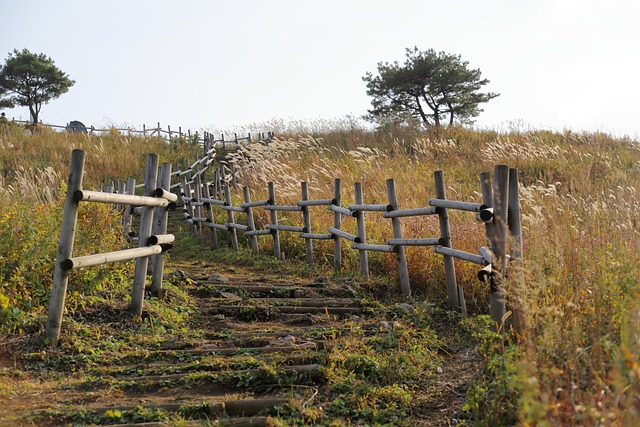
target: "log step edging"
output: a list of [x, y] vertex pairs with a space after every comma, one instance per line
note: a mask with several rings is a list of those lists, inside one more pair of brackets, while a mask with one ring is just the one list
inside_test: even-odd
[[201, 401], [195, 402], [170, 403], [142, 405], [122, 406], [108, 406], [92, 408], [87, 409], [97, 413], [102, 413], [117, 410], [121, 412], [135, 410], [141, 406], [150, 409], [163, 409], [170, 412], [176, 412], [183, 408], [191, 406], [201, 406], [203, 410], [207, 410], [207, 415], [214, 417], [233, 416], [242, 416], [247, 417], [257, 415], [265, 410], [277, 407], [289, 403], [289, 399], [277, 398], [260, 398], [256, 399], [241, 399], [237, 400], [217, 401], [210, 400], [206, 402]]
[[285, 314], [361, 314], [365, 308], [359, 307], [350, 307], [304, 306], [263, 306], [241, 305], [221, 305], [214, 308], [213, 311], [232, 312], [236, 312], [240, 310], [247, 310], [264, 311], [273, 310], [273, 314], [276, 315], [280, 313]]
[[[125, 382], [150, 382], [181, 379], [198, 374], [218, 374], [226, 376], [226, 375], [241, 374], [258, 374], [264, 370], [260, 368], [252, 368], [254, 369], [238, 370], [193, 372], [175, 374], [161, 375], [156, 375], [129, 377], [113, 377], [113, 380]], [[284, 375], [301, 374], [308, 375], [311, 379], [316, 380], [320, 378], [321, 376], [318, 364], [287, 366], [278, 368], [277, 371], [283, 373]]]

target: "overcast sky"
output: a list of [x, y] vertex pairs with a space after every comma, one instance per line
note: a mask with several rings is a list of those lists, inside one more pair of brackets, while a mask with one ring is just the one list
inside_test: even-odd
[[[88, 125], [160, 125], [196, 129], [222, 129], [275, 119], [294, 120], [331, 119], [347, 115], [362, 116], [370, 106], [362, 76], [376, 69], [377, 62], [403, 61], [408, 46], [458, 54], [491, 82], [484, 90], [502, 94], [485, 105], [476, 127], [505, 129], [513, 122], [525, 127], [598, 131], [639, 136], [640, 62], [640, 1], [636, 0], [379, 0], [178, 0], [110, 0], [96, 1], [64, 0], [0, 0], [0, 53], [2, 64], [11, 50], [24, 48], [50, 56], [76, 83], [68, 93], [42, 107], [41, 119], [46, 123], [63, 124], [76, 119]], [[9, 117], [28, 119], [28, 110], [24, 107], [5, 111]]]

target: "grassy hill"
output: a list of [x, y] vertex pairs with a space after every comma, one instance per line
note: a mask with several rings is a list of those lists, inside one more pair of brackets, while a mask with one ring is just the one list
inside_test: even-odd
[[[385, 178], [395, 178], [400, 208], [422, 207], [434, 195], [433, 170], [443, 170], [449, 199], [480, 202], [478, 175], [501, 163], [519, 169], [520, 174], [526, 286], [520, 299], [530, 328], [525, 340], [517, 344], [485, 337], [479, 350], [485, 357], [483, 371], [467, 389], [467, 423], [474, 425], [523, 424], [635, 425], [640, 419], [640, 289], [637, 282], [640, 277], [640, 146], [637, 140], [611, 137], [605, 134], [539, 131], [475, 131], [459, 128], [428, 132], [400, 128], [371, 132], [355, 128], [304, 135], [282, 134], [268, 147], [253, 144], [230, 158], [238, 166], [240, 184], [250, 186], [253, 200], [267, 199], [267, 181], [275, 182], [279, 205], [299, 200], [299, 181], [308, 181], [312, 200], [333, 195], [333, 178], [342, 178], [345, 203], [352, 198], [353, 182], [363, 182], [366, 204], [386, 201]], [[31, 136], [19, 127], [0, 128], [0, 278], [0, 321], [5, 345], [37, 352], [36, 339], [44, 323], [61, 217], [60, 194], [72, 148], [83, 148], [87, 153], [85, 187], [95, 187], [104, 182], [134, 176], [141, 180], [145, 153], [157, 152], [163, 161], [191, 161], [196, 148], [186, 143], [165, 144], [161, 140], [133, 138], [114, 133], [99, 137], [40, 131]], [[127, 293], [132, 270], [130, 263], [73, 272], [67, 309], [80, 312], [88, 305]], [[119, 217], [107, 207], [81, 210], [77, 252], [88, 253], [121, 248]], [[429, 250], [409, 248], [407, 252], [414, 298], [419, 301], [446, 301], [442, 261]], [[472, 315], [487, 314], [488, 286], [477, 281], [475, 267], [456, 262], [456, 271]], [[485, 244], [481, 226], [452, 212], [452, 236], [455, 247], [472, 253]], [[380, 299], [394, 295], [397, 268], [393, 257], [378, 254], [369, 259]], [[427, 237], [438, 235], [437, 222], [403, 221], [406, 236]], [[368, 240], [380, 242], [390, 236], [390, 225], [372, 216], [367, 225]], [[289, 258], [304, 258], [303, 239], [283, 238], [283, 249]], [[357, 254], [345, 252], [345, 274], [357, 272]], [[316, 244], [316, 260], [330, 259], [331, 247]], [[329, 216], [314, 223], [320, 230], [330, 225]], [[266, 240], [260, 247], [267, 254], [269, 250]]]

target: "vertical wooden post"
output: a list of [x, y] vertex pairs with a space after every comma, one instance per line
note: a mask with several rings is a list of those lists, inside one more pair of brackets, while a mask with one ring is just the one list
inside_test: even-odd
[[[366, 230], [364, 212], [358, 211], [356, 215], [357, 231], [360, 243], [366, 244]], [[360, 271], [365, 280], [369, 280], [368, 257], [367, 250], [359, 249]], [[355, 204], [363, 204], [363, 194], [362, 183], [358, 182], [354, 183], [355, 200]]]
[[[142, 314], [145, 286], [149, 256], [136, 259], [134, 274], [134, 281], [132, 289], [132, 297], [130, 311], [137, 316], [141, 316]], [[158, 156], [154, 154], [149, 154], [147, 158], [144, 186], [144, 196], [153, 197], [155, 191], [157, 187], [158, 160]], [[138, 247], [143, 247], [147, 246], [147, 241], [151, 234], [153, 221], [154, 207], [143, 207], [140, 221], [139, 238]]]
[[[255, 223], [253, 215], [253, 209], [250, 207], [246, 207], [248, 231], [255, 231]], [[253, 255], [258, 255], [258, 244], [256, 235], [251, 235], [249, 239], [252, 250]], [[246, 185], [243, 189], [243, 192], [245, 203], [249, 203], [251, 202], [249, 189]]]
[[[309, 207], [307, 206], [302, 206], [303, 220], [303, 226], [306, 233], [311, 233], [311, 221]], [[305, 245], [306, 261], [309, 265], [313, 263], [313, 254], [312, 239], [309, 238], [305, 238]], [[301, 182], [302, 201], [305, 201], [309, 200], [308, 186], [308, 182]]]
[[[443, 255], [446, 279], [447, 290], [450, 308], [454, 310], [460, 310], [459, 293], [457, 285], [454, 262], [453, 257], [447, 255]], [[439, 219], [440, 233], [443, 240], [442, 246], [452, 248], [447, 208], [438, 207], [437, 211]], [[444, 180], [443, 172], [439, 170], [434, 172], [434, 177], [436, 192], [436, 198], [446, 200], [446, 190]]]
[[510, 299], [514, 315], [513, 322], [516, 334], [520, 336], [525, 335], [527, 323], [523, 307], [526, 296], [523, 292], [526, 290], [524, 273], [523, 268], [523, 258], [522, 235], [520, 212], [519, 185], [518, 178], [518, 170], [510, 167], [509, 172], [509, 188], [508, 211], [507, 219], [510, 238], [509, 239], [509, 253], [511, 257], [509, 262], [508, 269]]
[[214, 185], [212, 197], [214, 199], [218, 199], [218, 196], [219, 198], [221, 193], [220, 190], [221, 184], [220, 168], [217, 168], [214, 172], [214, 182], [213, 180]]
[[[194, 207], [194, 217], [201, 218], [202, 216], [202, 208], [201, 204], [202, 194], [201, 195], [202, 188], [201, 179], [201, 175], [196, 175], [194, 186], [194, 197], [197, 202]], [[201, 233], [201, 222], [197, 222], [193, 225], [197, 229], [197, 233], [200, 237]]]
[[[213, 240], [212, 245], [214, 249], [219, 249], [219, 244], [218, 240], [217, 231], [215, 228], [211, 228], [212, 236]], [[207, 217], [210, 223], [215, 223], [215, 219], [213, 215], [213, 205], [208, 204]], [[208, 183], [206, 183], [203, 187], [204, 198], [208, 199], [212, 199]]]
[[73, 196], [75, 191], [82, 189], [82, 182], [84, 167], [85, 153], [81, 150], [76, 149], [72, 151], [63, 216], [54, 272], [52, 292], [48, 310], [48, 318], [45, 331], [45, 336], [52, 348], [57, 346], [59, 339], [67, 287], [69, 272], [61, 268], [61, 263], [72, 256], [77, 219], [78, 203]]
[[[282, 259], [282, 256], [280, 244], [279, 234], [278, 230], [270, 230], [273, 237], [274, 252], [274, 256], [278, 259]], [[270, 204], [275, 205], [276, 203], [274, 182], [268, 182], [268, 195]], [[278, 225], [277, 211], [271, 209], [270, 214], [270, 221], [272, 225]]]
[[[237, 188], [237, 172], [236, 168], [235, 163], [231, 163], [230, 169], [231, 173], [231, 179], [232, 185], [234, 189]], [[237, 140], [236, 143], [237, 145]]]
[[[231, 246], [234, 251], [238, 251], [238, 246], [237, 231], [234, 227], [229, 227], [228, 230], [230, 234]], [[233, 206], [230, 193], [229, 186], [225, 184], [224, 187], [226, 206]], [[227, 220], [229, 224], [235, 223], [233, 211], [227, 209]]]
[[[152, 274], [151, 294], [163, 299], [162, 286], [164, 263], [164, 254], [160, 253], [152, 257], [154, 260], [154, 266]], [[162, 235], [167, 233], [168, 212], [168, 208], [156, 208], [154, 222], [154, 234]], [[163, 163], [161, 166], [159, 176], [158, 187], [170, 192], [171, 182], [171, 170], [172, 168], [170, 163]]]
[[[407, 260], [404, 246], [400, 245], [396, 247], [397, 251], [396, 253], [399, 267], [399, 276], [403, 297], [409, 297], [411, 293], [409, 276]], [[387, 179], [386, 184], [389, 203], [393, 208], [393, 210], [398, 210], [398, 205], [394, 181], [393, 179]], [[391, 218], [394, 237], [402, 240], [403, 236], [400, 218]]]
[[[123, 219], [123, 229], [125, 236], [129, 239], [132, 235], [132, 220], [133, 206], [127, 205], [125, 208]], [[135, 195], [135, 178], [128, 178], [126, 185], [126, 194], [131, 195]]]
[[[342, 240], [339, 236], [334, 236], [334, 271], [339, 272], [341, 269], [341, 264]], [[337, 206], [341, 206], [341, 179], [337, 178], [334, 181], [334, 199]], [[342, 214], [338, 212], [334, 212], [334, 228], [341, 230], [342, 225]]]
[[509, 171], [507, 166], [503, 165], [496, 165], [494, 172], [494, 183], [493, 187], [494, 197], [494, 206], [492, 246], [493, 257], [492, 261], [493, 281], [491, 282], [490, 303], [490, 314], [494, 324], [495, 330], [504, 332], [503, 323], [503, 319], [506, 312], [505, 301], [505, 285], [507, 258], [506, 256], [507, 242], [507, 227], [509, 176]]
[[143, 137], [146, 138], [146, 126], [147, 125], [143, 124]]
[[[117, 193], [120, 194], [125, 194], [125, 190], [126, 186], [125, 182], [117, 181]], [[120, 212], [123, 210], [123, 205], [121, 204], [116, 204], [116, 209], [119, 213]]]
[[[482, 203], [488, 207], [493, 207], [493, 194], [491, 178], [490, 173], [486, 172], [480, 173], [480, 179], [482, 194]], [[485, 229], [488, 241], [492, 244], [493, 228], [493, 220], [485, 223]]]

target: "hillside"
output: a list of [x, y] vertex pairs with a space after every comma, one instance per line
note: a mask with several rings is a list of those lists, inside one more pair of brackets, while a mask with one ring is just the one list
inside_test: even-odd
[[[477, 269], [456, 261], [456, 273], [468, 299], [469, 320], [446, 315], [446, 292], [440, 258], [430, 250], [411, 248], [407, 254], [416, 315], [405, 317], [393, 309], [400, 303], [394, 257], [383, 255], [370, 257], [371, 281], [358, 279], [357, 253], [345, 251], [343, 274], [331, 275], [328, 263], [302, 273], [309, 280], [328, 275], [331, 286], [353, 286], [364, 299], [388, 314], [365, 317], [365, 324], [392, 320], [395, 312], [403, 335], [388, 349], [397, 357], [422, 358], [416, 366], [455, 376], [452, 354], [478, 366], [461, 369], [463, 382], [454, 386], [459, 408], [442, 416], [472, 425], [530, 424], [633, 425], [639, 421], [640, 361], [637, 279], [640, 275], [640, 227], [638, 223], [640, 176], [640, 147], [638, 141], [601, 134], [558, 133], [543, 131], [474, 131], [456, 128], [435, 133], [400, 129], [371, 132], [358, 129], [336, 130], [308, 135], [282, 134], [269, 146], [252, 145], [229, 157], [239, 172], [238, 183], [250, 187], [252, 200], [267, 199], [267, 182], [275, 182], [280, 204], [298, 201], [301, 181], [307, 181], [312, 199], [332, 195], [334, 178], [341, 178], [347, 199], [355, 182], [362, 182], [368, 203], [381, 203], [386, 199], [385, 179], [395, 178], [400, 207], [422, 207], [434, 193], [433, 170], [443, 170], [448, 194], [459, 201], [480, 202], [479, 174], [501, 163], [519, 169], [526, 285], [518, 295], [529, 326], [527, 336], [517, 344], [507, 339], [505, 345], [485, 330], [488, 307], [488, 286], [476, 280]], [[35, 387], [33, 380], [54, 385], [73, 363], [90, 372], [110, 350], [94, 344], [108, 335], [118, 336], [142, 329], [160, 346], [172, 337], [200, 339], [202, 332], [192, 326], [200, 303], [193, 293], [178, 291], [180, 302], [191, 309], [157, 322], [105, 316], [104, 324], [86, 320], [98, 307], [123, 305], [130, 287], [131, 263], [74, 272], [67, 306], [73, 320], [60, 349], [50, 353], [39, 341], [45, 319], [61, 211], [58, 197], [72, 147], [81, 147], [87, 151], [87, 187], [142, 174], [145, 152], [157, 152], [165, 162], [191, 161], [197, 148], [178, 140], [174, 145], [113, 134], [98, 138], [43, 131], [30, 136], [18, 128], [0, 129], [2, 170], [0, 192], [5, 203], [0, 220], [0, 304], [4, 346], [0, 398], [10, 403], [16, 387]], [[331, 383], [331, 370], [325, 371], [325, 391], [318, 398], [335, 405], [314, 417], [309, 413], [278, 414], [285, 423], [302, 416], [321, 423], [357, 421], [355, 408], [372, 406], [392, 389], [371, 389], [396, 386], [393, 402], [409, 399], [408, 405], [394, 413], [398, 424], [428, 422], [440, 403], [419, 404], [418, 395], [444, 393], [448, 386], [427, 376], [408, 380], [408, 370], [394, 378], [389, 366], [374, 358], [352, 359], [353, 355], [337, 353], [338, 365], [332, 365], [331, 352], [320, 365], [347, 376], [365, 368], [363, 391], [361, 403], [343, 401], [344, 413], [339, 410], [340, 382]], [[78, 251], [88, 253], [122, 247], [118, 215], [106, 207], [82, 211]], [[202, 271], [189, 271], [189, 276], [205, 275], [232, 262], [254, 265], [242, 275], [265, 275], [274, 267], [266, 256], [251, 257], [246, 246], [238, 257], [225, 250], [208, 252], [208, 235], [198, 253], [177, 251], [170, 259], [169, 270], [185, 270], [184, 261], [202, 257]], [[480, 225], [452, 217], [452, 234], [457, 248], [471, 252], [486, 244]], [[371, 216], [366, 228], [371, 241], [382, 241], [390, 235], [389, 224]], [[281, 244], [288, 259], [304, 260], [302, 239], [285, 238]], [[437, 222], [403, 222], [407, 234], [436, 235]], [[434, 355], [400, 354], [433, 337], [443, 353]], [[314, 259], [325, 260], [332, 249], [327, 245], [314, 245]], [[142, 345], [140, 333], [132, 333], [126, 346], [130, 351]], [[350, 326], [352, 334], [338, 346], [348, 348], [363, 328]], [[168, 316], [161, 303], [149, 304], [151, 316]], [[363, 423], [383, 422], [385, 412], [377, 419], [370, 413], [361, 413]], [[31, 368], [35, 356], [42, 358], [42, 372]], [[329, 218], [316, 224], [319, 229], [331, 226]], [[260, 251], [269, 254], [268, 242], [260, 241]], [[357, 348], [357, 353], [365, 355], [375, 347]], [[309, 268], [293, 261], [296, 270]], [[122, 162], [123, 151], [131, 161]], [[241, 201], [241, 191], [233, 196]]]

